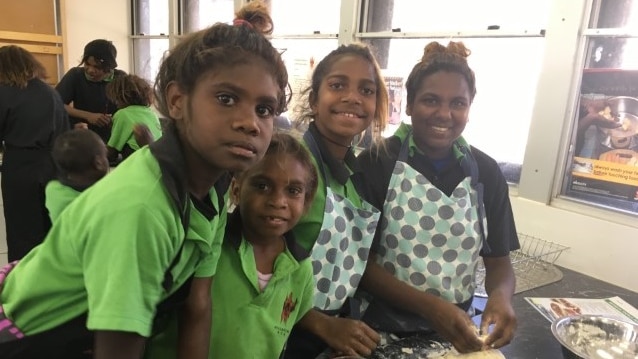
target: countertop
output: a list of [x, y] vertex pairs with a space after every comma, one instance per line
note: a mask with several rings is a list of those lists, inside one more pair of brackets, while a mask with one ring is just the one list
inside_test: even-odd
[[[513, 305], [517, 315], [518, 327], [515, 337], [511, 343], [500, 349], [507, 359], [562, 359], [561, 345], [554, 339], [550, 329], [551, 323], [527, 302], [524, 297], [555, 297], [578, 298], [604, 298], [618, 296], [638, 309], [638, 293], [604, 282], [588, 276], [562, 267], [557, 267], [563, 274], [563, 278], [557, 282], [516, 294], [513, 299]], [[484, 307], [485, 299], [477, 298], [474, 305], [479, 308]]]

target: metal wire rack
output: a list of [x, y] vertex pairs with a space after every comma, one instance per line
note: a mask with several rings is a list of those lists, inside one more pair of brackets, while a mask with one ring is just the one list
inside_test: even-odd
[[[535, 288], [558, 281], [563, 277], [562, 273], [554, 264], [559, 257], [568, 247], [552, 242], [544, 240], [522, 233], [518, 233], [521, 249], [510, 252], [510, 256], [517, 282], [515, 292], [518, 293]], [[476, 278], [476, 286], [475, 295], [485, 297], [487, 297], [484, 285], [485, 279], [485, 268], [482, 260], [479, 260]]]

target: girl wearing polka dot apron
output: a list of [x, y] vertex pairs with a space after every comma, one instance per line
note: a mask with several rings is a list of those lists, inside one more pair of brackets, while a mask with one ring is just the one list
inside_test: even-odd
[[310, 251], [316, 285], [313, 309], [304, 316], [293, 330], [285, 351], [285, 358], [313, 358], [330, 348], [331, 353], [368, 355], [377, 345], [379, 338], [376, 332], [360, 321], [359, 306], [353, 298], [365, 270], [380, 212], [363, 198], [363, 173], [357, 162], [352, 148], [353, 140], [372, 124], [376, 134], [380, 134], [387, 122], [388, 94], [377, 63], [367, 47], [359, 44], [343, 45], [327, 55], [317, 66], [313, 74], [311, 86], [304, 93], [309, 97], [300, 122], [309, 122], [308, 128], [303, 137], [303, 142], [311, 152], [319, 174], [319, 184], [317, 195], [308, 212], [294, 229], [294, 234], [301, 246]]
[[[412, 125], [402, 124], [381, 148], [372, 148], [359, 155], [360, 164], [369, 171], [366, 182], [372, 203], [383, 208], [371, 260], [380, 265], [369, 265], [361, 286], [371, 295], [363, 320], [382, 334], [382, 344], [413, 338], [412, 345], [431, 344], [430, 338], [442, 338], [449, 348], [450, 343], [461, 353], [506, 345], [512, 338], [517, 324], [511, 301], [515, 286], [515, 279], [508, 252], [519, 248], [506, 182], [496, 162], [482, 151], [468, 145], [461, 135], [468, 121], [469, 109], [475, 94], [475, 77], [466, 60], [469, 52], [462, 43], [452, 42], [446, 47], [434, 41], [426, 46], [422, 60], [414, 67], [406, 82], [407, 96], [407, 115], [411, 116]], [[475, 274], [480, 255], [484, 259], [486, 270], [486, 289], [489, 295], [480, 327], [482, 334], [489, 334], [484, 342], [479, 338], [469, 314], [475, 289]], [[377, 349], [379, 357], [392, 346], [387, 345]]]

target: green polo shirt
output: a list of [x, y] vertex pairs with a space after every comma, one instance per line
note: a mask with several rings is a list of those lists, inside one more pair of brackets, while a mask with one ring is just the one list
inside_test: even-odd
[[77, 197], [83, 193], [69, 186], [63, 184], [57, 180], [52, 180], [47, 185], [45, 189], [45, 205], [48, 211], [52, 224], [56, 220], [65, 208]]
[[[183, 189], [168, 188], [157, 158], [145, 147], [108, 175], [85, 191], [63, 211], [43, 242], [24, 257], [6, 279], [0, 298], [7, 315], [28, 336], [56, 327], [88, 311], [87, 329], [133, 332], [145, 337], [150, 335], [157, 304], [181, 286], [190, 276], [209, 277], [215, 274], [223, 237], [220, 231], [225, 222], [224, 209], [217, 208], [211, 211], [202, 211], [189, 200], [190, 220], [186, 237], [179, 211], [171, 192], [182, 193]], [[163, 156], [183, 165], [181, 152], [174, 134], [165, 141], [153, 143], [165, 150]], [[162, 285], [166, 272], [181, 246], [182, 250], [178, 261], [171, 271], [173, 282], [168, 293]], [[162, 169], [175, 165], [162, 160]], [[177, 178], [170, 183], [183, 183], [183, 179]], [[217, 198], [217, 194], [211, 189], [211, 198]], [[222, 213], [221, 217], [210, 212]]]
[[137, 150], [141, 147], [137, 143], [133, 134], [133, 129], [136, 124], [143, 124], [148, 127], [153, 136], [154, 140], [158, 140], [162, 136], [162, 132], [160, 122], [158, 116], [152, 111], [150, 107], [144, 106], [133, 105], [118, 110], [113, 116], [113, 125], [110, 137], [108, 141], [108, 146], [121, 151], [126, 144], [133, 150]]
[[275, 260], [273, 274], [263, 292], [259, 290], [255, 257], [252, 245], [244, 239], [241, 233], [241, 219], [237, 210], [230, 217], [218, 269], [218, 274], [212, 291], [213, 301], [217, 309], [213, 311], [213, 327], [209, 358], [242, 358], [278, 359], [293, 326], [311, 309], [314, 292], [314, 283], [311, 262], [307, 259], [308, 253], [296, 244], [291, 232], [286, 237], [286, 248]]
[[[229, 217], [216, 276], [212, 291], [212, 298], [214, 305], [212, 318], [213, 324], [210, 343], [209, 358], [258, 359], [278, 359], [293, 326], [311, 309], [314, 292], [314, 282], [311, 263], [307, 258], [309, 253], [296, 244], [292, 232], [286, 235], [286, 250], [279, 254], [275, 261], [273, 274], [263, 292], [259, 290], [255, 258], [252, 245], [242, 238], [239, 211], [235, 210]], [[153, 338], [148, 344], [145, 357], [150, 359], [175, 358], [177, 343], [177, 322], [173, 316], [168, 330]]]

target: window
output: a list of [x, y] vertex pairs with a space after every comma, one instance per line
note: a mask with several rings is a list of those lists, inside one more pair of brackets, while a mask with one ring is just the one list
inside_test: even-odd
[[229, 23], [233, 19], [234, 11], [234, 0], [183, 0], [182, 9], [183, 16], [182, 27], [182, 33], [184, 34], [200, 30], [219, 22]]
[[[477, 78], [477, 94], [470, 112], [470, 123], [463, 134], [468, 142], [489, 154], [499, 162], [508, 181], [515, 184], [519, 181], [536, 92], [537, 81], [541, 68], [545, 45], [543, 34], [549, 17], [550, 1], [522, 1], [500, 0], [477, 1], [471, 0], [453, 0], [442, 2], [415, 0], [387, 1], [370, 0], [364, 3], [367, 13], [364, 17], [363, 30], [358, 36], [376, 49], [379, 63], [389, 77], [405, 80], [416, 62], [422, 57], [425, 45], [431, 41], [438, 41], [445, 45], [450, 41], [461, 41], [473, 52], [467, 59]], [[401, 121], [410, 122], [405, 113], [405, 94], [402, 95]], [[398, 127], [398, 122], [389, 128], [385, 135], [390, 134]], [[488, 16], [475, 16], [478, 12]], [[483, 9], [492, 9], [488, 13]]]
[[[217, 22], [228, 22], [232, 20], [234, 12], [234, 0], [132, 0], [133, 26], [132, 36], [134, 64], [133, 72], [139, 76], [151, 81], [155, 79], [159, 66], [164, 55], [179, 39], [180, 35], [200, 30]], [[171, 6], [176, 1], [181, 11], [172, 11]]]
[[274, 34], [280, 36], [288, 35], [317, 34], [337, 34], [339, 30], [341, 0], [304, 1], [294, 0], [271, 0], [271, 14], [274, 24]]
[[561, 192], [565, 197], [582, 201], [594, 205], [632, 213], [638, 213], [638, 25], [638, 1], [615, 1], [603, 0], [594, 2], [588, 28], [584, 33], [585, 49], [577, 105], [567, 163]]

